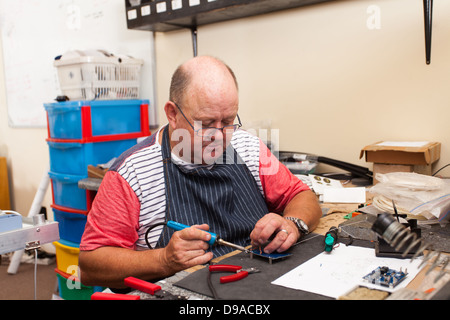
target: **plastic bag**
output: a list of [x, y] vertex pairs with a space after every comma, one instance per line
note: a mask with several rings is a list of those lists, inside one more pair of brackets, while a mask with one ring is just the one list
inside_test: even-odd
[[376, 174], [376, 179], [380, 182], [369, 189], [369, 192], [379, 196], [374, 198], [374, 205], [381, 210], [386, 211], [386, 204], [393, 200], [397, 208], [407, 212], [412, 215], [417, 216], [422, 216], [428, 219], [437, 219], [441, 221], [449, 219], [450, 203], [450, 181], [430, 176], [415, 173], [397, 172], [382, 174]]

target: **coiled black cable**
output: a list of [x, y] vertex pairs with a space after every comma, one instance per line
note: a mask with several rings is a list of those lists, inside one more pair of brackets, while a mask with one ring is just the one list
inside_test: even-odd
[[145, 241], [149, 249], [153, 249], [150, 244], [148, 240], [148, 236], [149, 232], [155, 228], [156, 227], [163, 225], [167, 225], [167, 222], [162, 222], [158, 223], [148, 228], [145, 233]]

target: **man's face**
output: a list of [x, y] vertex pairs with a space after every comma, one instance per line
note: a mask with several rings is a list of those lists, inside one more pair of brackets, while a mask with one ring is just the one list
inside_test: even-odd
[[[238, 110], [238, 93], [234, 81], [226, 77], [223, 81], [211, 84], [207, 83], [194, 83], [183, 100], [182, 104], [177, 105], [182, 111], [178, 110], [177, 119], [177, 127], [172, 134], [171, 141], [180, 141], [172, 148], [172, 152], [189, 162], [200, 164], [211, 164], [222, 155], [224, 151], [231, 141], [233, 130], [220, 130], [224, 127], [235, 124]], [[219, 131], [214, 129], [219, 127]]]
[[237, 113], [237, 105], [226, 105], [222, 106], [218, 105], [212, 106], [207, 106], [198, 108], [193, 116], [194, 122], [194, 127], [196, 131], [193, 135], [193, 157], [195, 163], [211, 164], [212, 163], [223, 154], [230, 142], [234, 131], [226, 128], [221, 130], [221, 128], [234, 125]]
[[195, 101], [195, 103], [187, 103], [182, 106], [178, 105], [181, 110], [178, 115], [179, 119], [177, 128], [172, 134], [172, 141], [179, 141], [172, 150], [175, 154], [189, 162], [199, 164], [212, 164], [221, 156], [231, 140], [234, 130], [228, 126], [235, 124], [237, 112], [237, 101], [228, 101], [224, 103], [211, 104]]

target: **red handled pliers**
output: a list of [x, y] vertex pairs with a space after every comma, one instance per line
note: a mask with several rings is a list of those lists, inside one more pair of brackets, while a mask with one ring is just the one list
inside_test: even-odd
[[242, 269], [242, 266], [230, 265], [218, 264], [216, 265], [210, 265], [209, 267], [209, 271], [212, 272], [234, 272], [235, 274], [230, 275], [221, 277], [220, 279], [220, 283], [227, 283], [237, 281], [242, 279], [248, 276], [249, 273], [256, 273], [260, 271], [256, 268], [252, 268]]

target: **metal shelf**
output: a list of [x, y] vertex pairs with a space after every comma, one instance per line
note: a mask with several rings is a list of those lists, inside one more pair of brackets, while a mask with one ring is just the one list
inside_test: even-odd
[[335, 0], [146, 0], [138, 1], [126, 0], [126, 7], [127, 25], [128, 29], [134, 29], [158, 32], [166, 32], [184, 28], [195, 29], [199, 26], [236, 19], [264, 14], [272, 12], [332, 1]]

